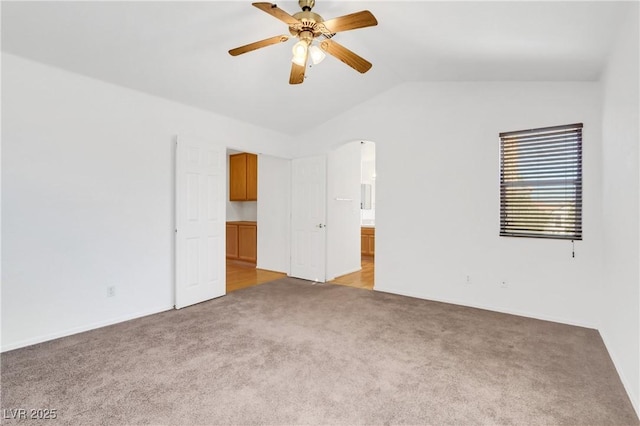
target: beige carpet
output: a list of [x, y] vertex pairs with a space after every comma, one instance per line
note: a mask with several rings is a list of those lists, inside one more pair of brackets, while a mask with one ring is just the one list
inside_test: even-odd
[[597, 331], [536, 320], [335, 285], [313, 285], [304, 281], [287, 278], [229, 294], [225, 297], [178, 311], [171, 311], [2, 354], [2, 410], [13, 409], [56, 409], [58, 419], [24, 424], [272, 424], [401, 424], [638, 425], [637, 419]]

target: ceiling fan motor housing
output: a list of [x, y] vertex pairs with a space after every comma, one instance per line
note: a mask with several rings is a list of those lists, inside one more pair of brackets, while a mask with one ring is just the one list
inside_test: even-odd
[[302, 38], [302, 33], [307, 32], [312, 33], [312, 39], [322, 34], [321, 28], [318, 24], [323, 22], [324, 20], [321, 16], [313, 12], [309, 11], [304, 11], [296, 13], [292, 16], [302, 23], [298, 25], [293, 25], [289, 27], [290, 33], [294, 36]]

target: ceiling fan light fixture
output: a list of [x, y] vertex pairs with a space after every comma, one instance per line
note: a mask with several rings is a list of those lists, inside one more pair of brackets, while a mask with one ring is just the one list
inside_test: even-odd
[[292, 51], [294, 58], [298, 57], [299, 58], [303, 58], [305, 57], [307, 53], [308, 45], [306, 41], [302, 40], [301, 40], [294, 44]]
[[318, 46], [312, 45], [309, 49], [309, 53], [312, 61], [314, 65], [316, 65], [320, 63], [325, 59], [326, 55]]

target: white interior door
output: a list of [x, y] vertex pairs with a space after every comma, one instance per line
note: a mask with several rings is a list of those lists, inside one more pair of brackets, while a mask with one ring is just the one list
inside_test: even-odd
[[292, 231], [290, 276], [320, 282], [325, 282], [326, 276], [326, 156], [321, 156], [296, 159], [292, 160], [292, 192], [291, 219]]
[[226, 149], [208, 142], [187, 138], [178, 138], [176, 151], [176, 266], [175, 307], [181, 308], [226, 294], [225, 227]]
[[339, 276], [361, 270], [361, 211], [360, 207], [361, 189], [361, 157], [362, 145], [360, 141], [354, 141], [339, 147], [329, 152], [327, 162], [327, 221], [330, 225], [327, 235], [327, 254], [326, 275], [327, 281]]

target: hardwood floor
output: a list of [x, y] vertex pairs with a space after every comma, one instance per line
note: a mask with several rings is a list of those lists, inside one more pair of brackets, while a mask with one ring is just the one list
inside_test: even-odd
[[361, 263], [362, 269], [356, 272], [338, 277], [329, 283], [373, 290], [374, 282], [374, 257], [368, 256], [362, 256]]
[[254, 264], [247, 263], [245, 262], [226, 259], [226, 289], [227, 293], [244, 288], [253, 286], [284, 277], [287, 275], [279, 272], [270, 271], [256, 268]]
[[[253, 286], [284, 277], [286, 274], [267, 270], [257, 269], [254, 264], [233, 260], [226, 259], [226, 289], [227, 293], [244, 288]], [[372, 290], [374, 283], [374, 257], [363, 256], [361, 262], [362, 270], [349, 274], [338, 277], [329, 283]]]

